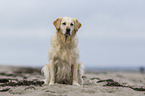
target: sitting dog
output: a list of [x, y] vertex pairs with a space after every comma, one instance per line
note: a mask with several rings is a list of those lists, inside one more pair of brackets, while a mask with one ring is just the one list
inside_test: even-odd
[[48, 52], [49, 64], [47, 64], [42, 68], [42, 72], [44, 73], [45, 80], [45, 84], [53, 85], [54, 83], [69, 84], [78, 85], [82, 85], [83, 83], [82, 77], [83, 73], [83, 67], [81, 63], [79, 61], [79, 55], [78, 42], [78, 38], [76, 35], [78, 30], [81, 26], [81, 23], [75, 18], [65, 17], [56, 18], [58, 19], [53, 22], [53, 23], [56, 29], [56, 33], [52, 36], [51, 41], [50, 47]]

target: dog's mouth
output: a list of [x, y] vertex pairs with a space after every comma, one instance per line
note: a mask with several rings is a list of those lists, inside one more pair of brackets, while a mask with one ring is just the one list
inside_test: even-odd
[[70, 38], [70, 34], [65, 34], [65, 41]]

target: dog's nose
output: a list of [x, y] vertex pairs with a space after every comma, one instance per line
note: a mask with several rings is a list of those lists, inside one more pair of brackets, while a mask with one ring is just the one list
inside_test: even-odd
[[70, 35], [70, 28], [66, 28], [66, 34]]
[[66, 28], [66, 32], [70, 32], [70, 28]]

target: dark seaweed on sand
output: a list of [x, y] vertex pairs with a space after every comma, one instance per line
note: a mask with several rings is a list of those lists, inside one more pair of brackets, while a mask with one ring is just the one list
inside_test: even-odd
[[125, 87], [130, 88], [136, 91], [145, 91], [145, 88], [141, 87], [140, 88], [136, 88], [134, 87], [121, 84], [111, 79], [107, 79], [105, 80], [100, 80], [96, 83], [106, 82], [107, 83], [103, 86], [110, 86], [121, 87]]
[[4, 87], [7, 86], [28, 86], [32, 85], [37, 86], [42, 86], [44, 83], [44, 81], [35, 81], [37, 80], [31, 81], [24, 80], [20, 81], [10, 80], [11, 81], [7, 80], [5, 80], [10, 82], [7, 82], [3, 81], [5, 82], [0, 82], [3, 84], [0, 84], [0, 86]]
[[10, 88], [7, 88], [0, 90], [0, 92], [5, 92], [10, 90]]

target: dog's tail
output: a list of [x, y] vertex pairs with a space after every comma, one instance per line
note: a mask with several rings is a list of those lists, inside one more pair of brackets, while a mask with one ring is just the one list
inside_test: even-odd
[[44, 84], [49, 84], [50, 80], [50, 74], [49, 69], [50, 71], [50, 66], [51, 65], [47, 64], [42, 68], [41, 72], [44, 76], [45, 78], [44, 82], [46, 83]]

